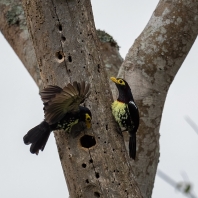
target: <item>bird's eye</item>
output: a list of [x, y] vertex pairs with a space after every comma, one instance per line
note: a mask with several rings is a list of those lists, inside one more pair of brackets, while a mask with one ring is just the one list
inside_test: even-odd
[[87, 117], [87, 121], [90, 121], [92, 119], [88, 118]]
[[123, 84], [123, 80], [120, 79], [118, 82], [121, 84]]

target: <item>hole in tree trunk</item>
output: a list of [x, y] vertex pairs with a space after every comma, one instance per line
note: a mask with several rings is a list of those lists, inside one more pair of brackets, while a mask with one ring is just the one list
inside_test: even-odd
[[63, 36], [61, 37], [62, 41], [66, 41], [66, 38]]
[[72, 58], [70, 54], [68, 57], [68, 61], [71, 62], [72, 62]]
[[60, 62], [64, 61], [64, 56], [63, 52], [59, 51], [60, 52], [56, 52], [55, 55], [57, 59], [58, 62]]
[[96, 197], [100, 197], [100, 193], [98, 192], [94, 192], [94, 196]]
[[59, 31], [62, 31], [62, 25], [60, 23], [58, 26]]
[[100, 177], [99, 173], [96, 172], [95, 175], [97, 179]]
[[84, 136], [80, 138], [80, 142], [82, 147], [86, 148], [90, 148], [94, 146], [95, 144], [96, 146], [96, 141], [94, 137], [89, 135], [84, 135]]
[[84, 162], [82, 165], [83, 168], [86, 168], [86, 164]]

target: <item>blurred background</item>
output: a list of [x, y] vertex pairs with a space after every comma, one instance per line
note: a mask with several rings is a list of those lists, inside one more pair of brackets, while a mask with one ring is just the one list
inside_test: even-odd
[[[1, 33], [0, 34], [0, 64], [1, 68], [0, 77], [1, 91], [0, 98], [0, 112], [1, 126], [0, 149], [0, 182], [1, 188], [0, 193], [0, 197], [5, 198], [17, 197], [24, 198], [52, 198], [56, 197], [61, 198], [69, 197], [53, 134], [52, 133], [45, 148], [44, 152], [40, 152], [38, 156], [30, 154], [29, 147], [23, 144], [23, 137], [29, 129], [40, 123], [43, 119], [42, 103], [38, 94], [38, 88], [30, 76]], [[174, 185], [178, 185], [178, 188], [190, 187], [191, 197], [198, 197], [198, 133], [192, 127], [192, 122], [198, 125], [198, 62], [197, 54], [198, 50], [198, 42], [196, 41], [173, 82], [169, 90], [164, 109], [162, 119], [160, 130], [160, 160], [159, 164], [152, 196], [154, 198], [165, 198], [169, 197], [180, 198], [186, 197], [183, 193], [179, 192]], [[93, 11], [96, 27], [98, 29], [104, 30], [111, 35], [118, 43], [122, 57], [124, 58], [135, 40], [143, 30], [157, 5], [158, 0], [143, 0], [139, 1], [131, 0], [120, 1], [116, 0], [108, 0], [102, 1], [92, 0]], [[182, 182], [187, 182], [184, 187]]]

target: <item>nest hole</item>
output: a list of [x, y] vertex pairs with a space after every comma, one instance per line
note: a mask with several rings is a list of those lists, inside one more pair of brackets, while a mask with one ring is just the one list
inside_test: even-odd
[[96, 141], [94, 137], [89, 135], [85, 135], [81, 137], [80, 140], [81, 146], [85, 148], [90, 148], [96, 145]]

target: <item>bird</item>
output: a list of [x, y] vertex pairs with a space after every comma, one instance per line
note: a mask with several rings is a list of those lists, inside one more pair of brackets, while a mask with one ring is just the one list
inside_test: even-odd
[[113, 116], [121, 128], [125, 128], [128, 132], [130, 137], [129, 140], [129, 157], [135, 160], [136, 154], [136, 133], [138, 129], [139, 125], [139, 111], [137, 106], [134, 100], [130, 87], [126, 81], [124, 79], [120, 78], [111, 77], [110, 79], [114, 82], [118, 90], [119, 94], [117, 100], [114, 101], [111, 106]]
[[55, 130], [60, 130], [62, 129], [71, 134], [72, 137], [74, 138], [79, 135], [81, 131], [85, 130], [87, 128], [89, 129], [91, 126], [92, 115], [90, 110], [86, 107], [80, 106], [84, 101], [90, 94], [89, 90], [90, 84], [85, 84], [84, 80], [81, 83], [74, 81], [72, 86], [71, 82], [63, 88], [55, 85], [49, 85], [45, 88], [39, 93], [43, 102], [44, 108], [43, 107], [44, 113], [44, 120], [40, 124], [29, 130], [23, 138], [24, 143], [27, 145], [31, 144], [30, 148], [30, 152], [37, 155], [39, 154], [39, 150], [43, 151], [47, 142], [51, 132]]

